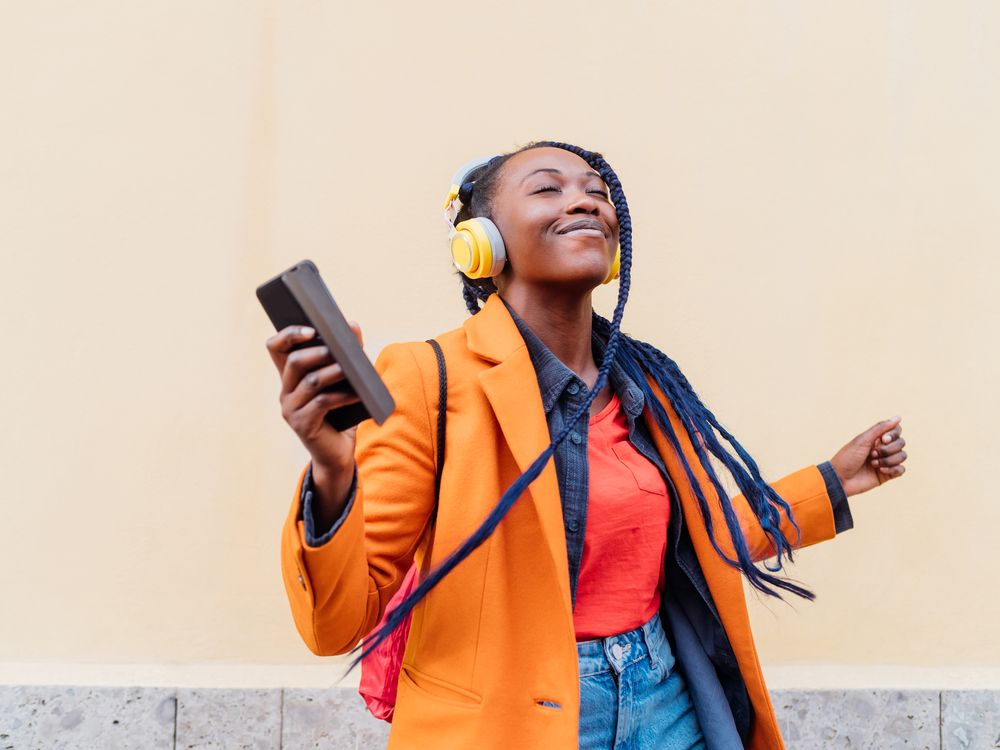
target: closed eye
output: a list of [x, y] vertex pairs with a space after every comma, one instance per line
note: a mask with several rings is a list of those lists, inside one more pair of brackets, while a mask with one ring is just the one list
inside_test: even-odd
[[[544, 192], [553, 191], [559, 192], [560, 188], [554, 185], [546, 185], [540, 187], [532, 192], [532, 194], [536, 194]], [[598, 195], [609, 201], [609, 195], [604, 190], [598, 189], [592, 189], [586, 192]]]

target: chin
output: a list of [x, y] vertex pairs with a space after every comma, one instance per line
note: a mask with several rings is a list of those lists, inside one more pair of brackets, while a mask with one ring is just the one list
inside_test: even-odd
[[547, 285], [557, 287], [563, 290], [570, 288], [582, 290], [592, 290], [601, 286], [603, 281], [607, 274], [607, 268], [596, 271], [592, 269], [574, 269], [555, 275], [547, 280]]

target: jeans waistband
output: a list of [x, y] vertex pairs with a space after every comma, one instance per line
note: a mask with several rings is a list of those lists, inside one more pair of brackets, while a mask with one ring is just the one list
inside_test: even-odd
[[648, 658], [650, 652], [656, 652], [666, 638], [658, 611], [645, 624], [627, 632], [596, 639], [576, 642], [581, 677], [607, 671], [612, 669], [619, 674], [630, 664]]

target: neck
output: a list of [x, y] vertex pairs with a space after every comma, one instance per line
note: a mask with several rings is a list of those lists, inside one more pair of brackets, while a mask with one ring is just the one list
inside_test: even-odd
[[500, 296], [532, 330], [553, 354], [590, 387], [596, 382], [598, 370], [592, 351], [592, 303], [590, 291], [583, 296], [561, 297], [548, 293], [531, 293], [526, 288], [503, 290]]

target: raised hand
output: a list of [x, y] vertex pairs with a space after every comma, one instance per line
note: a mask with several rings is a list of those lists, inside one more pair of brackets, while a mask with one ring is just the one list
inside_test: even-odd
[[[267, 340], [266, 345], [281, 379], [279, 398], [283, 417], [310, 453], [315, 471], [344, 474], [353, 471], [356, 425], [344, 431], [338, 431], [325, 421], [327, 411], [361, 400], [351, 388], [331, 391], [330, 387], [345, 381], [343, 370], [334, 360], [328, 348], [317, 342], [315, 346], [299, 347], [316, 337], [312, 328], [292, 325], [283, 329]], [[363, 342], [361, 330], [356, 322], [349, 323], [359, 342]]]
[[879, 422], [850, 441], [830, 460], [840, 479], [846, 495], [851, 496], [864, 492], [902, 475], [906, 469], [902, 464], [908, 456], [903, 449], [905, 441], [901, 436], [901, 415]]

